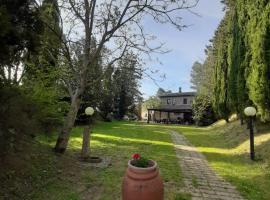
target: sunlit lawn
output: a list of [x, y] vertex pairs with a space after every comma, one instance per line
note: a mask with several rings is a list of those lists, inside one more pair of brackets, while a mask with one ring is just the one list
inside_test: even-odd
[[[47, 155], [48, 165], [55, 165], [54, 173], [50, 176], [55, 178], [40, 188], [30, 195], [30, 199], [75, 200], [80, 199], [103, 200], [111, 200], [120, 199], [121, 193], [121, 184], [127, 163], [133, 153], [137, 152], [148, 158], [156, 160], [165, 183], [165, 200], [177, 200], [182, 199], [180, 191], [183, 186], [181, 177], [181, 173], [171, 140], [169, 131], [174, 130], [180, 132], [188, 138], [206, 157], [212, 167], [223, 177], [237, 187], [243, 196], [251, 200], [270, 200], [270, 170], [269, 165], [270, 147], [270, 132], [266, 131], [255, 135], [257, 162], [252, 162], [249, 158], [249, 146], [248, 133], [245, 126], [241, 126], [237, 122], [233, 122], [228, 125], [217, 126], [208, 128], [198, 128], [190, 126], [179, 126], [169, 125], [147, 124], [131, 122], [119, 122], [105, 123], [101, 122], [96, 124], [91, 139], [91, 154], [111, 158], [111, 166], [104, 169], [99, 169], [91, 167], [83, 167], [77, 159], [79, 155], [81, 147], [81, 139], [82, 127], [78, 127], [74, 129], [71, 137], [68, 151], [62, 156], [56, 156], [52, 157], [53, 153]], [[43, 138], [38, 139], [45, 145], [49, 145], [50, 149], [54, 144], [56, 138]]]
[[255, 134], [255, 144], [256, 142], [255, 150], [258, 161], [254, 162], [249, 160], [249, 147], [248, 130], [246, 130], [246, 126], [240, 126], [238, 120], [237, 122], [233, 122], [228, 125], [210, 128], [180, 127], [176, 126], [170, 127], [183, 133], [207, 158], [211, 165], [217, 172], [235, 185], [238, 189], [247, 199], [254, 200], [270, 200], [270, 170], [269, 166], [270, 146], [270, 131], [259, 134]]
[[[138, 152], [143, 156], [157, 161], [160, 171], [165, 183], [165, 199], [174, 200], [176, 196], [179, 196], [179, 191], [182, 187], [180, 170], [169, 132], [161, 127], [148, 126], [141, 123], [121, 122], [103, 123], [103, 122], [95, 125], [91, 138], [91, 154], [96, 156], [111, 157], [111, 166], [104, 169], [99, 169], [91, 167], [78, 167], [78, 164], [65, 169], [73, 171], [70, 178], [64, 178], [56, 181], [48, 185], [33, 195], [37, 199], [44, 199], [48, 197], [51, 199], [81, 199], [86, 198], [90, 199], [111, 200], [120, 199], [121, 193], [121, 184], [128, 161], [133, 153]], [[78, 127], [74, 129], [70, 140], [69, 149], [65, 157], [71, 156], [70, 162], [76, 163], [76, 157], [79, 153], [81, 148], [81, 139], [82, 127]], [[54, 145], [54, 139], [50, 139], [42, 138], [42, 142]], [[64, 176], [70, 176], [65, 171]], [[79, 170], [73, 170], [77, 166]], [[78, 178], [71, 178], [76, 175]], [[66, 164], [69, 162], [65, 160]]]

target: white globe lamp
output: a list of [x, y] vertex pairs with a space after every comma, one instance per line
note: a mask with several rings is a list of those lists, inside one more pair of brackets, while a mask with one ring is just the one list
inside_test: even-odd
[[254, 107], [246, 107], [244, 110], [245, 115], [249, 117], [251, 117], [255, 116], [257, 111], [256, 110]]
[[87, 107], [85, 110], [85, 114], [89, 116], [92, 116], [94, 113], [94, 109], [91, 107]]

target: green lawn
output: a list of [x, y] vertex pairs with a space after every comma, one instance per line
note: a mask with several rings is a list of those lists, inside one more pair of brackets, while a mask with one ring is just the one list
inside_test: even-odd
[[[92, 197], [89, 199], [113, 200], [120, 199], [121, 193], [121, 183], [128, 161], [133, 153], [137, 152], [146, 157], [157, 161], [160, 171], [165, 183], [165, 199], [171, 200], [180, 199], [179, 194], [179, 190], [182, 186], [180, 170], [169, 132], [161, 127], [149, 126], [141, 123], [119, 122], [106, 123], [102, 122], [95, 125], [91, 140], [91, 154], [94, 155], [110, 157], [112, 165], [104, 169], [99, 169], [91, 167], [83, 167], [76, 160], [81, 148], [81, 139], [82, 127], [74, 128], [67, 153], [61, 157], [63, 163], [57, 163], [58, 167], [62, 174], [58, 174], [59, 178], [33, 193], [32, 198], [37, 199], [81, 199], [84, 197]], [[43, 137], [39, 140], [44, 144], [54, 145], [55, 138], [45, 138]]]
[[71, 136], [68, 151], [63, 155], [56, 155], [51, 151], [56, 139], [56, 135], [49, 137], [39, 136], [30, 149], [26, 149], [9, 157], [12, 162], [5, 170], [5, 173], [0, 173], [0, 181], [5, 182], [0, 192], [0, 199], [3, 194], [8, 194], [9, 199], [30, 199], [71, 200], [87, 199], [96, 200], [115, 200], [120, 199], [121, 193], [121, 183], [128, 161], [133, 153], [137, 152], [148, 158], [156, 160], [165, 183], [165, 200], [175, 200], [186, 199], [180, 191], [183, 186], [181, 173], [171, 140], [169, 130], [176, 130], [186, 136], [207, 158], [211, 166], [222, 176], [236, 186], [241, 193], [248, 199], [253, 200], [270, 200], [270, 170], [269, 166], [270, 148], [270, 133], [269, 128], [259, 130], [255, 137], [256, 147], [256, 156], [259, 160], [255, 162], [250, 161], [249, 156], [249, 147], [248, 134], [245, 126], [240, 126], [238, 121], [227, 124], [205, 128], [198, 128], [190, 126], [182, 126], [147, 124], [132, 122], [114, 122], [110, 123], [100, 122], [96, 124], [91, 137], [91, 154], [111, 158], [111, 166], [104, 169], [99, 169], [83, 165], [77, 160], [80, 154], [82, 133], [82, 127], [75, 127]]
[[239, 120], [228, 124], [205, 128], [185, 127], [171, 126], [170, 128], [174, 129], [184, 134], [190, 141], [193, 144], [204, 154], [212, 167], [222, 176], [238, 188], [242, 195], [251, 200], [270, 200], [270, 169], [269, 165], [270, 147], [270, 133], [269, 129], [263, 130], [255, 134], [255, 148], [257, 160], [256, 162], [250, 161], [249, 156], [249, 141], [248, 130], [246, 129], [246, 125], [240, 126]]

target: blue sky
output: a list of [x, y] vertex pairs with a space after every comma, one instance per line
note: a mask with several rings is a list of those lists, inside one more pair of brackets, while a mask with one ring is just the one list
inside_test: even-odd
[[[221, 19], [223, 18], [224, 12], [222, 11], [223, 7], [219, 0], [200, 0], [196, 8], [191, 9], [201, 16], [201, 18], [187, 11], [182, 10], [183, 24], [192, 25], [182, 31], [178, 31], [169, 25], [161, 25], [149, 20], [145, 20], [145, 30], [156, 35], [158, 41], [166, 43], [166, 48], [172, 50], [168, 54], [157, 55], [162, 64], [161, 65], [156, 62], [146, 61], [146, 67], [155, 70], [159, 70], [159, 73], [152, 76], [158, 79], [159, 74], [166, 74], [166, 79], [161, 82], [157, 82], [159, 86], [167, 90], [178, 91], [178, 87], [182, 87], [182, 91], [190, 91], [190, 73], [192, 65], [197, 60], [202, 62], [205, 58], [204, 51], [205, 47], [209, 42], [213, 35]], [[141, 92], [143, 93], [143, 97], [146, 98], [156, 93], [158, 87], [149, 77], [144, 77], [141, 84]]]

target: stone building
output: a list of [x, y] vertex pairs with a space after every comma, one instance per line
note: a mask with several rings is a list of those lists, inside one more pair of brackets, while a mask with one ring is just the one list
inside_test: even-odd
[[180, 88], [178, 93], [167, 93], [167, 92], [160, 95], [159, 94], [159, 98], [161, 102], [161, 104], [159, 108], [149, 108], [143, 113], [142, 114], [142, 118], [146, 120], [147, 120], [148, 124], [150, 121], [160, 123], [173, 123], [186, 124], [190, 124], [193, 122], [192, 117], [192, 103], [194, 98], [196, 94], [195, 92], [181, 92]]

